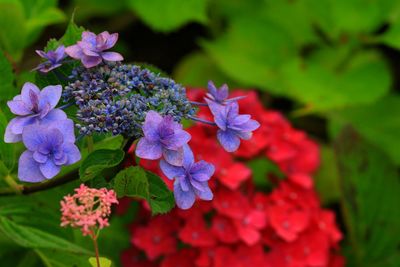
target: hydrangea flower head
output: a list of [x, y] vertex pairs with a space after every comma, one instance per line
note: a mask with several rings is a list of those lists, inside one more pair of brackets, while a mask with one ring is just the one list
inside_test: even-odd
[[208, 181], [214, 173], [215, 170], [213, 165], [204, 161], [194, 162], [194, 156], [188, 145], [184, 146], [183, 163], [182, 167], [173, 166], [164, 160], [160, 160], [160, 167], [164, 174], [170, 179], [175, 179], [174, 186], [174, 194], [177, 206], [182, 209], [189, 209], [195, 203], [196, 196], [203, 200], [212, 200], [213, 194], [208, 185]]
[[20, 157], [19, 162], [18, 176], [21, 181], [30, 182], [38, 182], [52, 178], [60, 172], [61, 166], [66, 165], [70, 165], [80, 160], [81, 156], [80, 152], [75, 143], [74, 128], [72, 120], [66, 119], [66, 120], [55, 123], [46, 126], [35, 124], [25, 127], [22, 136], [23, 142], [27, 149]]
[[40, 64], [34, 69], [32, 70], [37, 70], [41, 72], [46, 73], [52, 70], [61, 66], [62, 65], [61, 63], [63, 59], [67, 56], [65, 53], [65, 47], [62, 45], [57, 48], [54, 50], [50, 50], [52, 51], [45, 52], [41, 50], [36, 50], [36, 53], [41, 57], [47, 60], [47, 61]]
[[219, 141], [226, 151], [231, 152], [236, 151], [239, 147], [240, 143], [240, 139], [249, 140], [252, 136], [252, 131], [256, 130], [261, 125], [256, 121], [251, 119], [251, 115], [239, 115], [239, 108], [237, 102], [233, 102], [229, 103], [225, 106], [219, 105], [208, 101], [211, 112], [213, 113], [215, 122], [219, 128], [217, 135]]
[[62, 214], [61, 221], [61, 226], [66, 227], [68, 225], [75, 228], [80, 228], [84, 236], [89, 235], [93, 237], [97, 229], [101, 229], [109, 225], [108, 221], [108, 217], [111, 213], [111, 208], [112, 204], [117, 204], [118, 202], [116, 194], [113, 190], [108, 190], [104, 188], [98, 189], [88, 187], [83, 184], [81, 184], [79, 188], [75, 189], [75, 194], [65, 196], [61, 203], [61, 210]]
[[116, 52], [104, 52], [114, 46], [118, 39], [118, 33], [111, 34], [105, 31], [97, 35], [93, 33], [85, 30], [82, 34], [82, 40], [76, 44], [68, 47], [64, 50], [69, 56], [75, 59], [81, 60], [82, 64], [87, 68], [91, 68], [96, 66], [100, 64], [103, 60], [108, 61], [123, 61], [123, 56]]
[[38, 87], [31, 83], [25, 83], [23, 87], [20, 95], [15, 96], [13, 100], [7, 102], [7, 104], [13, 114], [18, 116], [10, 121], [6, 129], [4, 138], [5, 142], [10, 143], [22, 141], [22, 134], [24, 127], [35, 123], [48, 124], [60, 120], [66, 119], [66, 115], [62, 110], [54, 109], [60, 99], [62, 88], [60, 85], [52, 86], [47, 86], [40, 91]]
[[136, 150], [136, 155], [141, 158], [155, 160], [163, 157], [169, 164], [177, 166], [182, 166], [183, 162], [183, 147], [190, 139], [190, 135], [185, 131], [183, 129], [182, 125], [174, 121], [172, 117], [168, 115], [163, 118], [161, 115], [154, 111], [149, 111], [146, 116], [146, 118], [142, 128], [144, 135], [139, 141]]
[[227, 84], [224, 84], [218, 89], [212, 81], [208, 81], [208, 92], [206, 95], [206, 99], [210, 100], [219, 104], [223, 104], [234, 101], [244, 98], [244, 96], [239, 96], [234, 98], [228, 99], [228, 97], [229, 93]]
[[162, 116], [170, 115], [178, 122], [190, 115], [194, 114], [195, 110], [186, 97], [186, 92], [185, 88], [171, 79], [162, 77], [155, 73], [135, 65], [108, 62], [95, 68], [87, 69], [83, 67], [79, 67], [73, 70], [70, 79], [74, 81], [64, 88], [63, 97], [65, 102], [74, 102], [78, 107], [77, 115], [78, 122], [76, 126], [82, 135], [89, 135], [94, 132], [103, 133], [110, 133], [114, 135], [122, 134], [125, 137], [132, 137], [136, 139], [142, 137], [142, 127], [147, 113], [151, 110], [157, 111]]

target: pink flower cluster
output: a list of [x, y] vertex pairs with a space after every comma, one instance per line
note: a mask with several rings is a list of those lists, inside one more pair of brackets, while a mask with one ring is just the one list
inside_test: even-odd
[[[331, 211], [321, 208], [321, 204], [313, 186], [312, 174], [319, 167], [319, 150], [317, 145], [303, 132], [293, 128], [290, 124], [280, 113], [264, 109], [255, 92], [246, 92], [247, 98], [241, 100], [244, 113], [253, 115], [261, 124], [260, 130], [255, 131], [252, 139], [243, 143], [239, 150], [234, 155], [227, 153], [219, 147], [215, 139], [211, 138], [215, 129], [202, 125], [195, 125], [188, 129], [192, 136], [191, 147], [198, 157], [215, 164], [217, 170], [210, 185], [215, 193], [214, 201], [196, 203], [190, 210], [184, 211], [176, 209], [167, 215], [151, 218], [147, 209], [143, 209], [139, 218], [132, 226], [132, 248], [122, 254], [123, 267], [143, 266], [180, 267], [192, 266], [199, 267], [222, 267], [226, 266], [241, 267], [344, 267], [344, 258], [338, 254], [339, 245], [342, 235], [335, 222], [335, 214]], [[246, 161], [254, 158], [265, 158], [275, 163], [287, 178], [283, 180], [270, 172], [266, 177], [274, 186], [271, 192], [258, 191], [251, 178], [253, 172], [246, 166]], [[204, 90], [192, 90], [191, 95], [194, 102], [204, 95]], [[141, 161], [142, 165], [158, 173], [157, 165], [150, 161]], [[198, 116], [207, 119], [211, 116], [206, 109], [200, 109]], [[243, 95], [243, 92], [237, 91], [233, 95]]]
[[68, 225], [75, 228], [80, 228], [84, 236], [89, 235], [93, 238], [96, 234], [96, 231], [109, 225], [108, 222], [108, 217], [111, 213], [111, 208], [112, 204], [118, 204], [117, 196], [113, 190], [108, 190], [104, 188], [99, 189], [90, 188], [81, 183], [80, 187], [75, 189], [75, 194], [65, 196], [61, 203], [61, 210], [62, 214], [61, 221], [61, 226], [66, 227]]

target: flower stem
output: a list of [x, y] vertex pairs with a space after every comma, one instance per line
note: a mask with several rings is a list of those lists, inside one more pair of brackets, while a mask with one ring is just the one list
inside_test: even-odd
[[98, 248], [97, 237], [93, 236], [95, 237], [92, 237], [93, 242], [94, 246], [95, 253], [97, 265], [97, 267], [101, 267], [100, 265], [99, 252]]

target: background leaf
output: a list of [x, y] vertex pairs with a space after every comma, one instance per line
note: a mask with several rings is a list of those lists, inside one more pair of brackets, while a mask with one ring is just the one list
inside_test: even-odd
[[398, 257], [400, 241], [400, 230], [398, 226], [400, 222], [400, 211], [397, 206], [400, 201], [400, 181], [396, 167], [384, 153], [363, 141], [359, 135], [350, 128], [346, 128], [335, 142], [335, 149], [341, 184], [341, 201], [351, 247], [348, 252], [350, 261], [355, 261], [348, 265], [361, 267], [378, 266], [397, 266], [388, 264], [393, 257]]

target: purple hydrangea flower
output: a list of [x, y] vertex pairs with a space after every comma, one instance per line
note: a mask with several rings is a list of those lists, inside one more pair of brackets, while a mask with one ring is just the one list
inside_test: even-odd
[[118, 33], [109, 34], [107, 31], [101, 33], [97, 35], [88, 31], [82, 32], [82, 40], [77, 42], [77, 44], [68, 47], [64, 50], [69, 56], [75, 59], [79, 59], [86, 68], [90, 68], [96, 66], [101, 63], [103, 59], [106, 61], [123, 61], [123, 56], [116, 52], [103, 52], [114, 46], [118, 39]]
[[212, 81], [208, 81], [208, 92], [206, 95], [206, 100], [210, 100], [213, 102], [220, 104], [224, 104], [244, 98], [246, 96], [241, 96], [233, 98], [228, 99], [228, 97], [229, 93], [227, 84], [224, 84], [218, 89]]
[[250, 115], [239, 115], [239, 108], [237, 102], [232, 102], [224, 106], [208, 101], [210, 109], [214, 116], [214, 120], [217, 125], [219, 129], [217, 133], [217, 137], [220, 143], [226, 151], [233, 152], [237, 150], [240, 144], [240, 139], [249, 140], [252, 136], [252, 131], [256, 130], [260, 125], [257, 121], [253, 120]]
[[184, 158], [182, 167], [173, 166], [164, 160], [160, 160], [160, 167], [164, 174], [170, 179], [175, 179], [174, 186], [174, 195], [177, 206], [182, 209], [189, 209], [194, 203], [196, 196], [203, 200], [213, 200], [213, 194], [208, 185], [208, 181], [214, 173], [215, 169], [213, 165], [204, 161], [194, 162], [194, 157], [192, 152], [188, 145], [184, 145]]
[[41, 50], [36, 50], [36, 53], [41, 57], [47, 59], [47, 61], [40, 64], [34, 69], [32, 70], [37, 70], [41, 72], [46, 73], [62, 65], [61, 63], [62, 61], [66, 56], [65, 51], [65, 47], [62, 45], [56, 49], [51, 51], [45, 52]]
[[45, 126], [36, 124], [25, 127], [23, 131], [23, 142], [27, 149], [19, 158], [18, 176], [21, 181], [30, 182], [38, 182], [52, 178], [60, 172], [61, 166], [66, 165], [70, 165], [80, 160], [81, 156], [79, 149], [75, 144], [74, 125], [72, 120], [68, 119]]
[[188, 143], [191, 137], [190, 134], [183, 130], [182, 125], [174, 121], [172, 116], [166, 115], [168, 116], [163, 117], [155, 111], [149, 111], [146, 115], [145, 121], [142, 128], [144, 135], [138, 142], [136, 150], [136, 155], [141, 158], [153, 160], [159, 159], [163, 156], [168, 163], [177, 166], [182, 166], [183, 162], [183, 146]]
[[61, 109], [54, 109], [61, 97], [62, 88], [60, 85], [44, 87], [42, 91], [35, 85], [31, 83], [25, 83], [23, 87], [20, 95], [15, 96], [13, 100], [6, 103], [10, 109], [17, 117], [11, 120], [7, 126], [4, 138], [5, 142], [10, 143], [18, 142], [22, 140], [22, 134], [24, 127], [32, 124], [39, 123], [45, 125], [53, 122], [54, 121], [63, 120], [67, 118], [66, 114]]

